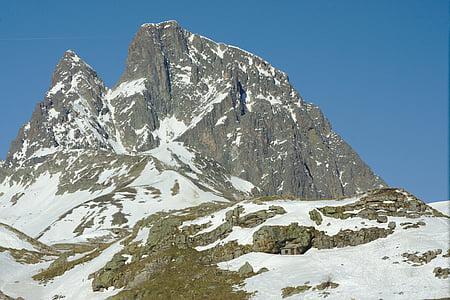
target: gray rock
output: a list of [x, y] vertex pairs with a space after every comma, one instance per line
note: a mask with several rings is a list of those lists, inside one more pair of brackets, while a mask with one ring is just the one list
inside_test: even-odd
[[312, 209], [309, 213], [311, 220], [313, 220], [317, 225], [321, 225], [322, 221], [322, 217], [319, 211], [315, 209], [313, 211]]
[[[219, 44], [181, 28], [177, 22], [170, 21], [157, 24], [145, 24], [138, 31], [129, 48], [125, 71], [113, 89], [109, 92], [95, 72], [72, 51], [67, 51], [55, 70], [51, 87], [44, 99], [36, 108], [30, 121], [23, 127], [11, 145], [6, 162], [8, 166], [35, 162], [43, 159], [34, 155], [41, 149], [54, 149], [58, 151], [77, 149], [103, 150], [112, 153], [126, 152], [133, 154], [155, 148], [163, 141], [176, 140], [181, 141], [205, 157], [209, 157], [227, 173], [251, 181], [264, 194], [292, 194], [307, 198], [327, 198], [354, 194], [358, 192], [386, 185], [334, 131], [318, 107], [306, 102], [292, 86], [286, 73], [276, 69], [263, 59], [235, 47]], [[168, 120], [183, 122], [187, 130], [175, 132], [156, 131], [168, 124]]]
[[376, 219], [378, 223], [387, 223], [388, 219], [387, 216], [383, 215], [378, 215]]
[[394, 230], [396, 227], [396, 223], [393, 221], [392, 221], [388, 223], [388, 228], [392, 230]]
[[442, 279], [447, 279], [449, 276], [450, 272], [450, 268], [445, 268], [437, 267], [435, 268], [434, 268], [433, 272], [435, 275], [435, 277]]
[[247, 276], [253, 273], [254, 273], [253, 268], [247, 261], [245, 264], [240, 267], [238, 271], [241, 276]]

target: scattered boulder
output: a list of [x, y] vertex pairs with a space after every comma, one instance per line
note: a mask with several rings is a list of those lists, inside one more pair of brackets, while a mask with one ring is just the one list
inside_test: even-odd
[[286, 212], [284, 208], [280, 206], [275, 205], [271, 205], [270, 207], [269, 205], [269, 210], [272, 211], [277, 214], [285, 214]]
[[427, 251], [420, 255], [418, 255], [418, 252], [412, 253], [404, 253], [401, 255], [405, 258], [406, 258], [405, 262], [412, 263], [413, 266], [418, 266], [429, 263], [431, 261], [436, 258], [436, 257], [442, 253], [442, 249], [438, 249], [436, 250], [431, 250]]
[[319, 211], [316, 209], [312, 210], [309, 213], [311, 220], [315, 222], [317, 225], [321, 225], [323, 220], [321, 215]]
[[239, 268], [238, 272], [241, 276], [245, 276], [244, 277], [254, 273], [253, 267], [247, 262]]
[[265, 267], [262, 267], [262, 268], [258, 270], [257, 274], [259, 274], [264, 273], [269, 271], [270, 270]]
[[293, 287], [286, 287], [282, 289], [282, 297], [284, 298], [301, 293], [302, 293], [312, 288], [311, 286], [305, 284], [305, 285]]
[[387, 216], [383, 215], [379, 215], [376, 217], [376, 221], [379, 223], [387, 223], [388, 219]]
[[406, 222], [400, 223], [400, 226], [402, 226], [402, 228], [406, 230], [406, 229], [419, 228], [421, 226], [425, 226], [426, 224], [425, 222], [421, 221], [414, 223], [410, 222]]
[[318, 290], [333, 289], [338, 287], [340, 285], [337, 283], [335, 283], [331, 281], [327, 281], [325, 282], [324, 282], [315, 286], [313, 290]]
[[433, 272], [435, 275], [435, 277], [442, 279], [447, 279], [449, 276], [450, 272], [450, 268], [445, 268], [437, 267], [435, 268], [434, 268]]
[[388, 228], [392, 230], [394, 230], [396, 227], [396, 223], [393, 221], [392, 221], [388, 223]]

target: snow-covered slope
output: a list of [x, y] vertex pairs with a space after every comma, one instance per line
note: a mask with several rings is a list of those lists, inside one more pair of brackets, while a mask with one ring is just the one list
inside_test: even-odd
[[40, 243], [36, 241], [15, 229], [5, 224], [0, 223], [0, 248], [4, 248], [18, 250], [22, 250], [39, 252], [42, 251], [42, 247]]
[[[163, 269], [147, 269], [149, 265], [173, 262], [172, 269], [185, 272], [184, 260], [176, 260], [165, 252], [175, 246], [182, 256], [185, 251], [196, 251], [202, 258], [190, 272], [194, 279], [200, 268], [217, 268], [239, 273], [240, 288], [254, 299], [278, 299], [288, 296], [292, 299], [315, 299], [319, 298], [338, 299], [400, 299], [441, 298], [450, 296], [449, 280], [445, 273], [450, 263], [449, 219], [405, 191], [392, 189], [377, 190], [341, 200], [303, 201], [294, 198], [262, 197], [233, 202], [203, 202], [214, 195], [199, 193], [197, 204], [174, 196], [164, 199], [171, 186], [164, 178], [164, 173], [156, 174], [151, 164], [147, 164], [141, 173], [130, 183], [129, 188], [136, 187], [136, 200], [121, 201], [117, 193], [115, 197], [125, 208], [135, 201], [142, 202], [143, 188], [154, 180], [160, 183], [162, 201], [151, 200], [147, 208], [138, 205], [131, 211], [124, 210], [124, 214], [132, 220], [127, 223], [130, 227], [116, 236], [111, 236], [107, 243], [99, 248], [90, 248], [78, 254], [56, 247], [66, 254], [64, 270], [55, 276], [56, 264], [44, 260], [34, 263], [20, 263], [8, 253], [0, 253], [0, 262], [4, 268], [14, 272], [13, 277], [0, 270], [0, 290], [11, 296], [22, 296], [28, 299], [45, 299], [57, 296], [69, 299], [104, 299], [110, 296], [132, 291], [137, 297], [146, 291], [134, 283], [149, 272], [158, 279]], [[74, 209], [60, 220], [67, 228], [55, 222], [40, 240], [62, 243], [61, 236], [71, 236], [70, 222], [77, 219], [75, 215], [87, 213], [89, 206], [94, 212], [93, 219], [105, 219], [105, 229], [112, 225], [106, 221], [112, 212], [106, 213], [109, 209], [97, 211], [93, 202], [83, 208], [86, 212], [78, 213], [81, 207]], [[281, 255], [279, 250], [293, 242], [300, 244], [302, 255]], [[170, 183], [176, 178], [180, 185], [180, 192], [187, 188], [185, 195], [189, 195], [189, 186], [178, 174], [172, 174]], [[23, 242], [9, 240], [9, 245], [18, 248], [33, 247]], [[97, 236], [89, 229], [82, 237]], [[127, 281], [114, 281], [118, 274]], [[173, 277], [173, 284], [186, 284]], [[251, 271], [243, 271], [243, 265], [250, 265]], [[68, 243], [80, 242], [75, 238], [68, 238]], [[173, 258], [164, 263], [165, 254]], [[121, 196], [128, 197], [128, 191]]]
[[[284, 287], [311, 286], [309, 290], [289, 297], [289, 299], [315, 299], [327, 297], [327, 299], [423, 299], [447, 297], [450, 295], [450, 279], [441, 279], [436, 277], [433, 271], [436, 267], [449, 268], [450, 258], [444, 256], [450, 248], [450, 222], [448, 218], [422, 217], [413, 221], [426, 223], [419, 228], [405, 229], [398, 225], [392, 234], [385, 238], [381, 238], [367, 244], [329, 249], [312, 249], [301, 255], [284, 255], [253, 252], [241, 256], [235, 259], [219, 263], [220, 268], [237, 271], [248, 261], [255, 271], [267, 267], [268, 271], [246, 279], [244, 289], [250, 292], [256, 292], [254, 299], [280, 299]], [[314, 225], [307, 214], [312, 208], [328, 205], [336, 205], [336, 203], [297, 203], [290, 201], [278, 201], [270, 204], [283, 206], [288, 213], [271, 219], [258, 226], [281, 224], [287, 225], [294, 221], [307, 226]], [[387, 224], [380, 224], [375, 221], [353, 218], [338, 221], [325, 217], [321, 226], [315, 227], [330, 234], [335, 234], [340, 230], [348, 229], [355, 230], [371, 227], [387, 228]], [[423, 253], [440, 249], [443, 252], [430, 262], [417, 266], [405, 260], [404, 253]], [[236, 240], [240, 243], [252, 244], [252, 235], [259, 227], [249, 230], [236, 227], [233, 231], [223, 242]], [[322, 290], [311, 288], [325, 282], [331, 282], [339, 284], [336, 288], [329, 288]], [[388, 221], [400, 224], [406, 221], [403, 217], [389, 217]], [[247, 213], [247, 204], [243, 205]]]
[[448, 200], [444, 200], [446, 201], [440, 201], [429, 203], [427, 204], [430, 206], [448, 216], [450, 216], [450, 201]]
[[254, 186], [250, 183], [241, 179], [240, 185], [236, 185], [236, 180], [217, 165], [212, 164], [180, 144], [175, 142], [165, 144], [144, 155], [136, 156], [93, 155], [88, 153], [82, 154], [56, 154], [37, 168], [23, 168], [9, 174], [0, 185], [0, 220], [46, 243], [52, 244], [63, 242], [80, 242], [102, 237], [109, 239], [114, 229], [131, 229], [138, 220], [157, 212], [196, 206], [205, 202], [227, 202], [251, 193], [249, 188]]

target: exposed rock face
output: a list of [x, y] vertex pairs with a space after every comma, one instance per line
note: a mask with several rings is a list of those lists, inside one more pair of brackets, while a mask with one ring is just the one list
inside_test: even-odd
[[363, 228], [359, 230], [355, 231], [347, 229], [339, 231], [336, 235], [329, 236], [320, 231], [316, 236], [313, 243], [313, 247], [320, 249], [329, 249], [337, 247], [338, 248], [349, 246], [354, 246], [368, 243], [377, 239], [386, 237], [394, 231], [394, 230], [375, 227], [368, 228]]
[[444, 216], [443, 214], [428, 206], [413, 195], [405, 191], [392, 188], [384, 188], [370, 191], [358, 201], [351, 204], [337, 207], [326, 206], [319, 209], [325, 216], [342, 219], [354, 217], [359, 217], [371, 220], [376, 220], [380, 223], [385, 223], [388, 221], [387, 216], [405, 217], [416, 218], [423, 216], [429, 216], [433, 215], [438, 216]]
[[275, 254], [280, 253], [282, 247], [283, 247], [289, 242], [298, 244], [300, 253], [303, 253], [312, 247], [313, 240], [316, 230], [312, 227], [299, 226], [296, 222], [288, 226], [264, 226], [256, 232], [254, 233], [253, 240], [253, 250], [260, 252], [273, 253]]
[[9, 152], [7, 160], [8, 165], [26, 164], [53, 152], [75, 149], [103, 150], [118, 154], [137, 154], [174, 140], [179, 141], [223, 166], [228, 173], [249, 181], [259, 188], [261, 194], [293, 194], [308, 198], [325, 198], [347, 195], [385, 185], [383, 181], [373, 173], [351, 148], [334, 132], [319, 108], [304, 101], [290, 83], [287, 75], [260, 58], [235, 47], [219, 44], [183, 29], [174, 20], [157, 24], [143, 24], [130, 45], [125, 71], [114, 88], [109, 91], [92, 69], [70, 50], [66, 53], [56, 68], [51, 87], [43, 102], [38, 105], [30, 121], [20, 131]]
[[339, 248], [349, 246], [354, 246], [367, 243], [377, 239], [387, 237], [394, 230], [375, 227], [365, 228], [355, 231], [347, 229], [339, 231], [337, 234], [331, 236], [312, 227], [300, 226], [295, 222], [287, 226], [264, 226], [254, 233], [253, 238], [253, 250], [259, 252], [263, 252], [276, 254], [280, 253], [281, 249], [290, 242], [298, 245], [300, 254], [302, 254], [312, 247], [320, 249], [324, 249]]
[[37, 105], [30, 121], [20, 129], [18, 136], [12, 143], [7, 158], [7, 162], [22, 162], [26, 159], [35, 158], [54, 152], [59, 149], [110, 149], [108, 129], [110, 125], [108, 118], [108, 109], [104, 106], [103, 96], [105, 92], [104, 84], [98, 77], [95, 71], [78, 57], [74, 52], [69, 50], [64, 55], [57, 66], [53, 75], [51, 87], [45, 96], [44, 101]]

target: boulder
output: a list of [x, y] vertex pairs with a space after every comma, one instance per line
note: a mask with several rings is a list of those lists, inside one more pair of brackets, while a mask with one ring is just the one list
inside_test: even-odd
[[240, 267], [238, 271], [241, 276], [247, 276], [253, 273], [254, 273], [253, 267], [247, 262], [245, 264]]
[[376, 221], [379, 223], [387, 223], [388, 219], [387, 216], [383, 215], [379, 215], [376, 217]]

